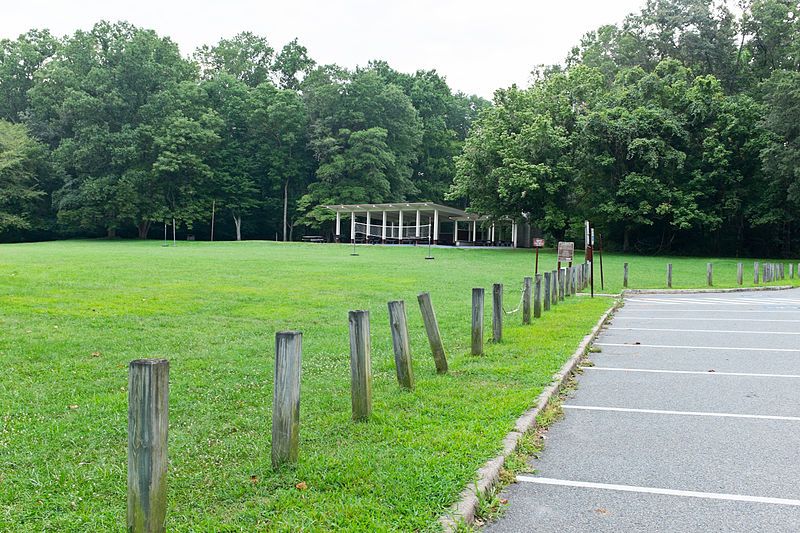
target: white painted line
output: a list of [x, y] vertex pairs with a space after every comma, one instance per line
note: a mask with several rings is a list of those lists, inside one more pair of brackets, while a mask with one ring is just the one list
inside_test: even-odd
[[[703, 322], [704, 321], [749, 322], [764, 322], [787, 323], [800, 323], [800, 320], [790, 319], [765, 319], [743, 318], [716, 318], [702, 317]], [[612, 320], [617, 320], [621, 319], [626, 320], [644, 320], [667, 321], [694, 321], [698, 320], [698, 317], [647, 317], [625, 316], [616, 315]]]
[[611, 343], [594, 343], [595, 346], [612, 346], [619, 347], [642, 348], [654, 348], [677, 349], [691, 349], [714, 350], [745, 351], [783, 352], [800, 352], [800, 349], [760, 348], [727, 347], [701, 346], [673, 345], [657, 345], [635, 344]]
[[597, 411], [621, 412], [630, 413], [657, 414], [688, 416], [699, 416], [710, 417], [733, 418], [758, 419], [770, 420], [791, 421], [800, 422], [800, 417], [781, 416], [769, 415], [755, 415], [732, 413], [699, 412], [689, 411], [658, 410], [650, 409], [619, 408], [615, 407], [590, 406], [563, 404], [561, 408], [566, 409]]
[[628, 372], [651, 373], [682, 374], [717, 376], [731, 376], [754, 377], [783, 378], [789, 378], [800, 379], [800, 375], [790, 374], [747, 373], [733, 372], [701, 371], [673, 370], [651, 369], [622, 368], [616, 367], [607, 367], [585, 366], [580, 368], [583, 370], [594, 370], [609, 371]]
[[[786, 314], [798, 312], [798, 309], [782, 309], [766, 310], [762, 309], [756, 310], [715, 309], [681, 309], [657, 307], [636, 307], [635, 311], [669, 312], [692, 313], [707, 313], [711, 312], [716, 313], [737, 313], [741, 314], [752, 313], [782, 313]], [[626, 306], [622, 309], [627, 309], [627, 303]]]
[[625, 331], [651, 331], [674, 332], [679, 332], [686, 333], [690, 332], [705, 333], [743, 334], [758, 335], [800, 335], [800, 332], [784, 332], [762, 331], [730, 330], [717, 330], [695, 329], [656, 328], [621, 327], [609, 327], [608, 330]]
[[704, 492], [626, 485], [578, 481], [518, 475], [516, 479], [521, 482], [550, 485], [608, 490], [685, 497], [720, 500], [793, 506], [800, 506], [800, 500], [780, 498], [755, 496], [721, 493]]

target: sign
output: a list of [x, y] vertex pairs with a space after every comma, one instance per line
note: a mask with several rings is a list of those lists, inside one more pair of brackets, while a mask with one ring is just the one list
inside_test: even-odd
[[536, 248], [543, 248], [545, 244], [545, 240], [542, 238], [533, 238], [533, 247]]
[[588, 220], [585, 221], [584, 234], [584, 238], [585, 248], [587, 248], [591, 245], [590, 240], [590, 224]]
[[574, 254], [574, 242], [558, 242], [558, 262], [572, 262]]

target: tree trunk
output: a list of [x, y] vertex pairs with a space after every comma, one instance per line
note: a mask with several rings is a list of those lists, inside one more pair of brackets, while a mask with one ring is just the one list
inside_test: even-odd
[[233, 215], [234, 223], [235, 223], [236, 235], [236, 239], [237, 241], [241, 241], [241, 216]]
[[630, 247], [630, 228], [626, 227], [624, 230], [623, 248], [623, 252], [628, 252]]
[[137, 225], [138, 231], [138, 239], [146, 239], [148, 235], [151, 225], [151, 221], [142, 221]]
[[289, 180], [287, 179], [285, 183], [284, 192], [283, 220], [283, 241], [286, 242], [288, 238], [287, 232], [288, 230], [288, 194]]

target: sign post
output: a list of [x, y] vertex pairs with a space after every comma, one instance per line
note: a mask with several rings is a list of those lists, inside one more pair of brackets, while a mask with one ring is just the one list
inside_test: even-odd
[[536, 250], [535, 254], [535, 274], [538, 274], [538, 265], [539, 249], [544, 247], [545, 242], [543, 238], [533, 238], [533, 246]]

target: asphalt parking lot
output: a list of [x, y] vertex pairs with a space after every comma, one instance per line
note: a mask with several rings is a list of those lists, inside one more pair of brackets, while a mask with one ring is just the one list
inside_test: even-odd
[[583, 369], [576, 392], [563, 404], [565, 416], [548, 430], [544, 452], [532, 464], [535, 473], [523, 475], [503, 493], [510, 503], [502, 517], [486, 527], [492, 532], [641, 531], [800, 531], [800, 289], [781, 291], [726, 293], [638, 295], [629, 297], [594, 345], [602, 351], [591, 354], [591, 365]]

